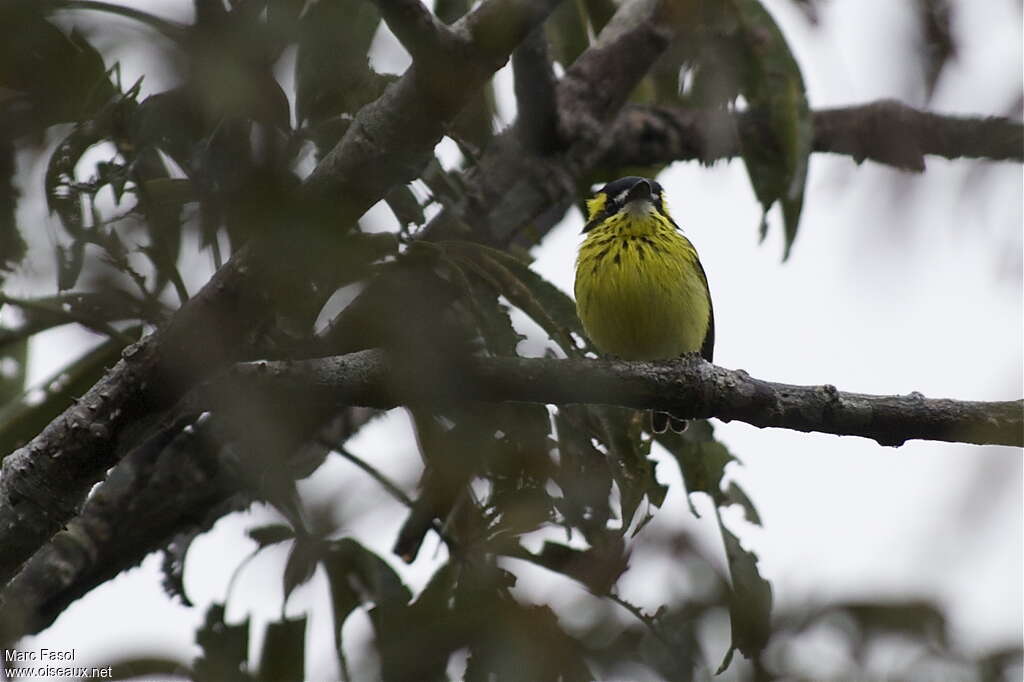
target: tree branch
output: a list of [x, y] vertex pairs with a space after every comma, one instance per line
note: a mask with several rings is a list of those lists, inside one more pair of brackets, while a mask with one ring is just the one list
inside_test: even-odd
[[[45, 629], [78, 598], [130, 567], [136, 566], [151, 552], [166, 548], [173, 538], [191, 530], [205, 530], [224, 514], [245, 508], [253, 499], [220, 449], [226, 433], [214, 438], [197, 430], [188, 433], [169, 428], [125, 457], [89, 498], [78, 517], [34, 555], [2, 593], [4, 618], [0, 620], [0, 642], [9, 642]], [[329, 443], [344, 442], [378, 412], [354, 408], [346, 411], [329, 426]], [[319, 462], [323, 457], [300, 450], [288, 462], [304, 469], [302, 459], [310, 457]]]
[[523, 143], [532, 153], [544, 155], [553, 152], [557, 145], [558, 115], [556, 105], [556, 79], [548, 53], [546, 37], [542, 27], [538, 27], [517, 47], [512, 56], [515, 92], [517, 107], [516, 131]]
[[[881, 396], [838, 391], [834, 386], [797, 386], [754, 379], [744, 372], [715, 366], [692, 354], [675, 361], [656, 363], [565, 359], [477, 358], [469, 360], [460, 381], [460, 400], [492, 402], [583, 403], [666, 410], [685, 418], [718, 418], [724, 421], [738, 420], [756, 426], [866, 437], [888, 446], [898, 446], [911, 439], [1024, 446], [1024, 401], [980, 402], [926, 398], [917, 392], [906, 396]], [[189, 410], [218, 410], [222, 400], [234, 400], [237, 395], [270, 393], [284, 399], [293, 394], [305, 400], [329, 400], [340, 406], [354, 405], [386, 409], [429, 396], [430, 386], [404, 386], [391, 370], [383, 351], [369, 350], [336, 357], [290, 362], [261, 362], [238, 365], [209, 385], [200, 387], [185, 400]], [[448, 400], [452, 391], [436, 387], [437, 400]]]
[[[271, 288], [297, 285], [287, 277], [308, 279], [308, 270], [297, 264], [275, 277], [263, 277], [250, 249], [239, 253], [157, 333], [126, 349], [125, 357], [92, 389], [23, 448], [4, 458], [0, 478], [0, 582], [5, 586], [18, 569], [77, 512], [90, 486], [101, 478], [132, 444], [132, 427], [171, 405], [194, 381], [227, 362], [238, 360], [245, 339], [275, 315]], [[412, 180], [430, 158], [448, 123], [475, 90], [501, 66], [513, 48], [548, 14], [558, 0], [488, 0], [452, 28], [465, 37], [464, 51], [448, 55], [449, 78], [444, 89], [421, 82], [414, 66], [377, 100], [359, 111], [344, 137], [315, 170], [304, 186], [305, 204], [330, 216], [334, 225], [349, 226], [392, 187]], [[289, 256], [301, 257], [295, 238]]]
[[[78, 406], [93, 405], [79, 416], [73, 406], [27, 446], [6, 458], [0, 486], [0, 583], [5, 585], [24, 560], [53, 535], [78, 507], [85, 491], [116, 461], [115, 444], [134, 441], [128, 425], [137, 418], [169, 405], [181, 389], [162, 389], [160, 401], [149, 395], [164, 382], [153, 366], [169, 345], [175, 334], [163, 328], [130, 353], [134, 364], [120, 363], [97, 386], [83, 397]], [[440, 137], [444, 122], [430, 120], [437, 112], [423, 103], [429, 97], [418, 90], [412, 69], [379, 100], [360, 111], [345, 137], [306, 183], [309, 200], [320, 198], [329, 208], [333, 224], [342, 224], [379, 199], [388, 188], [406, 181]], [[259, 328], [274, 311], [268, 303], [267, 283], [254, 274], [249, 251], [235, 257], [173, 318], [170, 326], [192, 331], [204, 367], [216, 366], [216, 356], [237, 345], [236, 333], [217, 333], [226, 327], [232, 330]], [[576, 163], [560, 158], [541, 165], [535, 174], [519, 174], [523, 163], [533, 163], [513, 141], [488, 151], [498, 177], [484, 175], [480, 181], [488, 185], [492, 214], [504, 215], [503, 234], [515, 234], [529, 215], [545, 214], [537, 226], [545, 231], [556, 223], [575, 194]], [[54, 615], [103, 579], [93, 566], [104, 565], [115, 572], [135, 564], [152, 548], [165, 546], [176, 533], [175, 524], [144, 518], [137, 522], [141, 535], [148, 531], [151, 542], [128, 550], [114, 543], [89, 544], [79, 554], [87, 559], [47, 591], [33, 590], [34, 600], [17, 600], [30, 613], [33, 603]], [[487, 2], [452, 28], [480, 39], [495, 39], [492, 49], [513, 49], [517, 35], [526, 35], [552, 5], [548, 0]], [[595, 49], [605, 51], [600, 58], [614, 62], [614, 52], [632, 52], [631, 62], [641, 57], [651, 64], [664, 48], [664, 40], [643, 40], [653, 30], [642, 25], [659, 22], [655, 0], [640, 0], [621, 7], [597, 44], [577, 61], [585, 66]], [[60, 547], [50, 546], [18, 584], [46, 583], [46, 571], [69, 570]], [[190, 509], [197, 514], [226, 504], [232, 494], [211, 490], [196, 473], [190, 493], [195, 499]], [[497, 210], [495, 198], [508, 188], [501, 177], [540, 184], [541, 192], [527, 191], [525, 205]], [[452, 74], [445, 85], [449, 104], [441, 113], [459, 108], [453, 100], [461, 91], [467, 99], [476, 83]], [[87, 417], [97, 421], [92, 440], [77, 441], [69, 425]], [[604, 83], [630, 91], [640, 75], [617, 69]], [[108, 507], [122, 519], [130, 515], [131, 501], [127, 497]], [[505, 21], [497, 8], [512, 5], [517, 21]], [[63, 461], [74, 465], [47, 484], [51, 469], [61, 467]], [[140, 501], [151, 499], [152, 487], [144, 486], [134, 493]], [[9, 588], [0, 594], [0, 601], [12, 599], [21, 591]], [[82, 523], [91, 523], [94, 507], [86, 508]], [[634, 40], [611, 40], [632, 29]], [[217, 337], [213, 344], [201, 339], [205, 334]], [[179, 461], [188, 476], [188, 458]], [[339, 207], [337, 196], [348, 200]]]
[[[656, 0], [636, 0], [622, 5], [592, 45], [572, 65], [556, 87], [559, 134], [558, 153], [539, 156], [524, 148], [515, 129], [496, 137], [475, 168], [463, 203], [444, 208], [422, 231], [421, 238], [431, 240], [455, 238], [469, 239], [501, 247], [518, 240], [523, 247], [533, 245], [558, 222], [576, 197], [578, 180], [597, 163], [609, 141], [606, 131], [630, 92], [668, 45], [685, 27], [672, 12], [673, 3]], [[466, 216], [472, 216], [472, 228], [468, 227]]]
[[[1001, 161], [1024, 161], [1024, 124], [1001, 117], [961, 117], [921, 111], [894, 100], [881, 100], [867, 104], [814, 112], [814, 151], [849, 155], [859, 163], [867, 159], [906, 170], [920, 172], [925, 169], [925, 155], [949, 158], [977, 158]], [[629, 106], [622, 112], [612, 132], [613, 140], [602, 162], [610, 166], [633, 165], [655, 165], [693, 159], [709, 162], [740, 155], [738, 128], [754, 131], [761, 125], [750, 113], [733, 114], [684, 108]]]
[[441, 22], [418, 0], [375, 0], [384, 20], [390, 29], [410, 54], [414, 61], [418, 61], [442, 58], [444, 53], [453, 48], [456, 38], [447, 26]]
[[[158, 372], [121, 367], [122, 362], [102, 384], [84, 398], [104, 397], [96, 411], [81, 413], [96, 421], [105, 435], [65, 451], [65, 444], [75, 442], [73, 430], [67, 425], [80, 415], [73, 408], [56, 420], [51, 427], [24, 451], [18, 467], [6, 467], [0, 479], [0, 545], [6, 550], [0, 558], [0, 582], [6, 582], [12, 571], [76, 509], [82, 494], [117, 457], [110, 454], [117, 443], [134, 441], [129, 425], [133, 418], [170, 404], [177, 391], [156, 391], [161, 382]], [[603, 131], [618, 112], [615, 101], [603, 104], [598, 99], [575, 110], [585, 112], [587, 121], [576, 129], [570, 120], [573, 98], [562, 83], [558, 84], [561, 130], [581, 137], [563, 139], [561, 152], [541, 159], [530, 154], [509, 135], [499, 139], [484, 156], [475, 175], [469, 179], [467, 191], [479, 212], [458, 210], [461, 215], [474, 215], [474, 222], [491, 225], [492, 236], [480, 239], [492, 243], [535, 242], [559, 221], [575, 195], [577, 181], [611, 148], [620, 147], [618, 124], [611, 140], [606, 133], [604, 141], [590, 137]], [[320, 166], [308, 189], [309, 197], [356, 197], [334, 214], [338, 225], [381, 197], [386, 189], [405, 181], [421, 167], [426, 148], [432, 150], [438, 125], [443, 131], [444, 117], [460, 107], [449, 99], [471, 92], [477, 83], [452, 76], [446, 84], [447, 90], [418, 85], [414, 90], [406, 81], [417, 77], [414, 69], [393, 86], [388, 104], [370, 105], [357, 115], [358, 130], [340, 142], [335, 154], [349, 158]], [[183, 327], [217, 328], [218, 316], [251, 330], [273, 311], [266, 303], [266, 290], [247, 270], [245, 258], [229, 265], [185, 309]], [[681, 25], [659, 18], [654, 0], [624, 4], [612, 24], [617, 25], [577, 62], [602, 58], [615, 66], [617, 52], [622, 59], [646, 69], [665, 47], [666, 36], [679, 32]], [[483, 35], [521, 25], [517, 22], [501, 23], [500, 16], [487, 13], [497, 6], [530, 5], [516, 17], [538, 22], [549, 2], [488, 2], [478, 9], [475, 27], [468, 27], [468, 17], [451, 29], [465, 35]], [[38, 489], [32, 484], [5, 485], [18, 479], [17, 468], [27, 468], [33, 445], [44, 468], [60, 465], [62, 455], [74, 470], [57, 477], [53, 485]], [[590, 90], [605, 86], [631, 91], [635, 69], [630, 66], [594, 80], [583, 78], [574, 86], [582, 103]], [[163, 546], [174, 533], [174, 524], [153, 525], [146, 518], [139, 522], [140, 533], [151, 527], [151, 547]], [[115, 571], [134, 564], [121, 553], [107, 554], [100, 544], [92, 557], [96, 565], [105, 564]], [[27, 526], [13, 510], [19, 502], [32, 499], [55, 506], [53, 515], [31, 508]], [[80, 594], [101, 581], [87, 571], [94, 578], [81, 578], [52, 603], [69, 604], [67, 594]], [[202, 497], [203, 486], [196, 487], [198, 506], [209, 511], [231, 495]], [[144, 343], [164, 346], [164, 329]], [[25, 533], [30, 537], [23, 546], [9, 541]], [[632, 30], [635, 40], [612, 40]], [[139, 390], [120, 389], [139, 379]], [[816, 137], [818, 151], [839, 151], [825, 147]], [[1019, 124], [1008, 122], [1011, 130], [1019, 137]], [[1005, 403], [1016, 410], [1019, 424], [1020, 403]], [[223, 342], [229, 348], [237, 342], [231, 337]], [[525, 225], [531, 230], [525, 238], [521, 237]], [[144, 345], [143, 354], [157, 352]], [[142, 500], [150, 489], [141, 486]], [[626, 136], [628, 145], [640, 139]], [[499, 54], [487, 68], [501, 61]], [[64, 489], [62, 484], [70, 480], [74, 484]], [[162, 394], [162, 399], [153, 399], [154, 392]], [[702, 158], [695, 154], [678, 158]], [[442, 105], [431, 100], [441, 96]], [[625, 109], [632, 117], [634, 108]]]

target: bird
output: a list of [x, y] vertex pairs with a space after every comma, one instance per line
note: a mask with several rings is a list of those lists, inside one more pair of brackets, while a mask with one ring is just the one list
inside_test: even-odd
[[[585, 237], [578, 251], [574, 289], [578, 316], [589, 340], [604, 355], [626, 360], [663, 360], [698, 351], [705, 360], [712, 362], [715, 336], [713, 307], [707, 277], [695, 248], [670, 215], [662, 186], [652, 179], [630, 176], [609, 182], [587, 201], [587, 220], [583, 230]], [[664, 412], [652, 411], [651, 428], [656, 433], [664, 433], [670, 423], [674, 432], [683, 432], [687, 422]]]

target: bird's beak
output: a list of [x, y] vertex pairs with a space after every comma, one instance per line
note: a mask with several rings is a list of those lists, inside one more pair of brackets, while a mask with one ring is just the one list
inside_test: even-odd
[[640, 180], [629, 189], [626, 198], [626, 202], [630, 202], [640, 200], [644, 200], [651, 201], [653, 198], [651, 184], [646, 180]]

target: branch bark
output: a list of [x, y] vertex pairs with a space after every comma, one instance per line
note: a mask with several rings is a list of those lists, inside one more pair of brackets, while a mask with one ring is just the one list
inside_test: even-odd
[[390, 29], [410, 54], [415, 61], [443, 58], [443, 53], [452, 48], [456, 39], [445, 24], [441, 22], [418, 0], [375, 0], [381, 14]]
[[[647, 122], [629, 131], [629, 119], [642, 123], [644, 111], [628, 106], [610, 136], [606, 133], [622, 101], [605, 101], [593, 93], [601, 86], [627, 93], [682, 26], [664, 18], [654, 0], [625, 4], [598, 43], [569, 70], [579, 78], [557, 84], [561, 138], [560, 151], [541, 157], [523, 149], [509, 133], [490, 147], [468, 183], [469, 202], [456, 211], [488, 229], [472, 236], [494, 244], [534, 243], [559, 221], [575, 195], [578, 181], [597, 163], [607, 163], [616, 148], [639, 154], [649, 137], [666, 139], [641, 163], [700, 157], [707, 153], [707, 130], [694, 112], [687, 127], [685, 111], [648, 112]], [[134, 419], [169, 406], [184, 388], [157, 391], [161, 378], [152, 368], [152, 358], [168, 346], [166, 329], [134, 349], [135, 369], [121, 362], [86, 398], [96, 410], [67, 411], [20, 454], [25, 455], [0, 478], [0, 544], [7, 550], [0, 558], [0, 583], [72, 514], [89, 487], [137, 436], [129, 426]], [[379, 199], [388, 189], [415, 176], [459, 104], [503, 59], [500, 53], [539, 21], [551, 3], [510, 0], [486, 3], [451, 30], [461, 36], [504, 35], [495, 51], [479, 59], [470, 50], [467, 59], [486, 63], [468, 79], [455, 70], [448, 78], [445, 91], [434, 86], [414, 69], [392, 87], [386, 97], [362, 111], [328, 162], [319, 166], [307, 188], [308, 196], [328, 202], [339, 225]], [[247, 269], [245, 257], [226, 267], [180, 315], [182, 327], [216, 328], [224, 319], [241, 330], [223, 342], [228, 349], [238, 344], [238, 335], [258, 324], [271, 312], [265, 291]], [[972, 128], [960, 120], [926, 121], [932, 133], [919, 144], [920, 154], [1021, 159], [1020, 124], [1002, 119]], [[815, 143], [816, 150], [847, 153], [886, 162], [884, 152], [875, 153], [864, 116], [842, 117], [843, 109], [831, 115], [832, 130], [823, 119]], [[153, 525], [148, 518], [139, 523], [140, 533], [151, 530], [150, 543], [124, 553], [106, 538], [88, 546], [90, 565], [105, 565], [115, 573], [137, 561], [149, 550], [166, 544], [176, 524]], [[862, 408], [885, 415], [883, 399], [912, 406], [912, 399], [841, 394], [839, 417], [826, 399], [829, 389], [794, 387], [821, 394], [820, 409], [839, 428], [850, 430]], [[58, 611], [101, 580], [88, 563], [49, 598]], [[789, 393], [778, 393], [777, 409], [748, 404], [753, 419], [768, 419], [758, 426], [780, 426], [771, 419], [802, 423]], [[17, 477], [38, 463], [44, 470], [39, 481], [64, 461], [73, 465], [67, 473], [60, 473], [51, 485], [38, 487]], [[195, 489], [197, 509], [211, 510], [234, 493], [200, 486]], [[1019, 422], [1020, 403], [999, 403], [1005, 413], [1001, 428]], [[919, 430], [927, 432], [930, 410], [944, 405], [927, 400], [917, 412]], [[205, 360], [200, 377], [230, 358], [230, 352]], [[514, 21], [503, 22], [498, 7], [521, 8]], [[132, 494], [145, 501], [152, 491], [141, 478]], [[876, 126], [893, 106], [873, 104]], [[895, 121], [903, 133], [917, 124], [911, 115]], [[965, 406], [964, 416], [977, 419], [977, 403], [950, 403]], [[23, 518], [14, 511], [19, 501], [34, 500]], [[444, 236], [439, 218], [424, 235]], [[76, 445], [83, 423], [89, 425], [90, 439]], [[603, 61], [612, 72], [603, 73], [586, 65]], [[38, 571], [59, 570], [39, 557]], [[127, 496], [110, 509], [131, 510]], [[21, 546], [9, 541], [24, 533], [29, 537]], [[459, 218], [445, 210], [449, 228]], [[194, 345], [199, 333], [184, 334]], [[12, 584], [3, 597], [18, 593]], [[917, 167], [900, 155], [897, 162]], [[1008, 137], [1001, 138], [991, 130], [1002, 130]], [[52, 512], [35, 507], [53, 504]], [[96, 508], [89, 506], [83, 524]], [[754, 381], [736, 374], [732, 380]]]
[[[0, 584], [6, 585], [24, 563], [78, 511], [89, 488], [131, 448], [134, 426], [152, 421], [153, 416], [173, 404], [193, 382], [226, 363], [238, 360], [246, 337], [274, 316], [270, 287], [297, 284], [287, 278], [303, 277], [303, 266], [295, 265], [290, 272], [267, 278], [254, 264], [253, 249], [242, 250], [161, 330], [126, 350], [124, 358], [92, 389], [23, 448], [4, 458], [0, 480]], [[349, 226], [392, 187], [413, 180], [427, 162], [449, 123], [471, 94], [505, 62], [512, 49], [548, 14], [558, 0], [488, 0], [451, 28], [463, 38], [463, 51], [446, 53], [447, 83], [443, 90], [419, 77], [415, 65], [379, 99], [360, 110], [342, 139], [303, 186], [307, 205], [332, 217], [332, 224]]]
[[[1024, 401], [981, 402], [926, 398], [918, 392], [903, 396], [884, 396], [843, 392], [830, 385], [800, 386], [770, 382], [750, 377], [746, 372], [714, 366], [693, 354], [674, 361], [657, 363], [566, 359], [478, 358], [468, 360], [464, 376], [459, 376], [460, 401], [606, 404], [641, 409], [667, 410], [684, 418], [718, 418], [724, 421], [740, 421], [756, 426], [865, 437], [887, 446], [898, 446], [913, 439], [1024, 447]], [[267, 393], [286, 398], [292, 394], [303, 399], [332, 401], [339, 406], [360, 406], [387, 409], [429, 396], [450, 401], [451, 390], [418, 386], [404, 386], [391, 369], [383, 351], [369, 350], [342, 356], [295, 362], [262, 362], [241, 364], [185, 399], [190, 411], [222, 409], [221, 400], [237, 401], [234, 396]]]
[[[869, 160], [910, 171], [925, 171], [925, 156], [930, 155], [951, 159], [974, 158], [998, 161], [1024, 161], [1024, 124], [1001, 117], [961, 117], [921, 111], [894, 100], [880, 100], [866, 104], [814, 112], [814, 151], [849, 155], [858, 163]], [[760, 123], [749, 113], [734, 114], [683, 108], [629, 106], [623, 111], [612, 132], [613, 141], [601, 163], [611, 166], [634, 165], [658, 165], [680, 160], [714, 161], [740, 155], [739, 132], [744, 129], [756, 130]]]

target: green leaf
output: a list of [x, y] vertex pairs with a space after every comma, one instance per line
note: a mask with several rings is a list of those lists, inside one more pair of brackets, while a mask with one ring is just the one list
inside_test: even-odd
[[246, 664], [248, 659], [249, 619], [233, 626], [225, 622], [225, 605], [214, 603], [207, 610], [204, 623], [196, 633], [196, 642], [202, 651], [193, 664], [194, 682], [252, 682], [253, 677], [246, 672]]
[[[729, 503], [722, 490], [721, 483], [725, 468], [731, 461], [738, 461], [721, 442], [714, 440], [712, 427], [707, 421], [696, 420], [690, 422], [689, 428], [683, 434], [667, 433], [655, 435], [656, 440], [671, 453], [678, 463], [688, 493], [703, 492], [710, 496], [717, 506]], [[699, 516], [691, 501], [690, 506], [695, 516]]]
[[[0, 420], [6, 411], [5, 409], [9, 402], [21, 396], [24, 390], [28, 355], [28, 338], [24, 338], [18, 341], [0, 349]], [[0, 429], [5, 425], [0, 421]], [[0, 453], [5, 452], [0, 448]]]
[[296, 66], [296, 110], [299, 123], [319, 123], [342, 114], [353, 114], [362, 106], [378, 96], [386, 82], [369, 68], [368, 51], [380, 22], [380, 16], [375, 4], [367, 0], [350, 0], [346, 2], [319, 0], [309, 6], [300, 20]]
[[[667, 487], [657, 481], [655, 468], [656, 464], [649, 456], [651, 442], [641, 439], [640, 412], [606, 406], [591, 406], [591, 410], [596, 414], [602, 429], [601, 439], [608, 448], [612, 473], [619, 490], [622, 521], [621, 532], [625, 533], [631, 526], [636, 512], [645, 496], [653, 507], [660, 507], [667, 493]], [[649, 516], [637, 524], [634, 535], [650, 520]]]
[[8, 109], [14, 114], [5, 123], [14, 138], [25, 132], [40, 132], [44, 127], [63, 122], [82, 122], [92, 117], [118, 93], [107, 74], [102, 56], [75, 27], [67, 35], [43, 17], [41, 3], [23, 2], [0, 3], [0, 88], [13, 94], [20, 102], [20, 106]]
[[587, 666], [583, 656], [583, 647], [561, 627], [554, 612], [548, 606], [526, 606], [507, 598], [491, 597], [481, 605], [490, 615], [471, 639], [465, 678], [466, 682], [488, 682], [492, 680], [558, 680], [562, 682], [589, 682], [595, 678]]
[[752, 501], [746, 493], [735, 481], [731, 481], [725, 490], [724, 497], [728, 504], [738, 504], [743, 509], [745, 518], [750, 522], [757, 525], [762, 525], [761, 519]]
[[607, 594], [628, 567], [629, 563], [623, 540], [619, 535], [607, 534], [604, 544], [584, 550], [576, 549], [556, 542], [546, 541], [538, 554], [531, 553], [518, 545], [519, 551], [507, 555], [523, 559], [552, 571], [559, 573], [579, 582], [598, 595]]
[[[738, 650], [748, 657], [756, 656], [766, 646], [771, 634], [772, 591], [770, 584], [758, 572], [756, 555], [744, 549], [734, 534], [723, 524], [720, 510], [734, 504], [741, 505], [749, 522], [760, 524], [760, 518], [752, 502], [739, 485], [733, 482], [723, 492], [722, 483], [726, 465], [737, 460], [723, 444], [714, 439], [712, 427], [707, 421], [692, 421], [684, 434], [658, 434], [656, 438], [676, 459], [689, 494], [700, 492], [708, 494], [715, 504], [715, 517], [722, 535], [729, 569], [731, 588], [729, 595], [729, 605], [732, 634], [732, 643], [719, 669], [719, 673], [728, 668], [734, 651]], [[691, 511], [697, 515], [691, 500]]]
[[513, 304], [529, 316], [548, 333], [549, 337], [560, 346], [567, 355], [576, 356], [580, 354], [568, 331], [574, 331], [582, 335], [582, 327], [576, 314], [575, 305], [565, 294], [531, 270], [527, 264], [504, 252], [484, 246], [467, 242], [449, 241], [440, 245], [451, 258], [471, 269], [487, 281]]
[[274, 523], [276, 524], [268, 524], [249, 529], [245, 532], [250, 538], [257, 543], [259, 549], [275, 544], [294, 539], [296, 535], [290, 525]]
[[392, 188], [384, 198], [389, 207], [403, 230], [407, 229], [411, 225], [423, 225], [426, 221], [423, 209], [415, 195], [407, 185], [399, 185]]
[[773, 598], [771, 586], [758, 572], [756, 554], [743, 549], [735, 535], [724, 526], [716, 507], [716, 515], [725, 548], [731, 581], [731, 590], [729, 596], [729, 605], [732, 639], [730, 648], [716, 674], [724, 671], [728, 666], [734, 651], [738, 650], [748, 658], [755, 658], [765, 649], [771, 636], [771, 613]]
[[321, 557], [322, 547], [318, 541], [312, 539], [299, 537], [294, 542], [290, 551], [283, 575], [283, 596], [285, 604], [295, 588], [309, 581], [313, 575]]
[[587, 9], [582, 2], [560, 2], [551, 14], [545, 25], [547, 38], [550, 44], [552, 57], [567, 70], [580, 54], [589, 47], [588, 24]]
[[82, 206], [82, 191], [76, 183], [75, 168], [81, 158], [91, 146], [101, 141], [103, 137], [98, 130], [85, 126], [77, 126], [61, 141], [50, 158], [44, 180], [44, 186], [48, 209], [51, 214], [56, 213], [67, 233], [76, 238], [83, 236], [84, 224]]
[[369, 614], [375, 632], [381, 665], [381, 682], [404, 682], [412, 680], [427, 682], [446, 680], [445, 672], [450, 653], [463, 646], [474, 623], [453, 614], [453, 592], [463, 568], [448, 561], [437, 569], [424, 589], [412, 604], [400, 603], [396, 600], [386, 600], [377, 603]]
[[307, 617], [303, 616], [295, 619], [284, 618], [280, 621], [268, 623], [260, 659], [259, 679], [268, 682], [302, 682], [305, 678], [304, 666]]
[[538, 305], [558, 326], [560, 330], [567, 329], [583, 337], [584, 333], [577, 314], [574, 300], [567, 294], [532, 270], [526, 262], [504, 251], [481, 247], [493, 259], [502, 265], [526, 287]]
[[16, 210], [19, 193], [15, 185], [15, 149], [12, 143], [0, 140], [0, 285], [2, 285], [5, 273], [10, 271], [22, 261], [26, 252], [26, 246], [16, 223]]
[[785, 227], [785, 259], [789, 253], [796, 235], [802, 206], [813, 136], [812, 119], [800, 70], [779, 27], [758, 0], [729, 0], [737, 18], [738, 34], [744, 45], [741, 87], [749, 106], [749, 114], [754, 123], [741, 138], [743, 157], [756, 194], [766, 214], [776, 200], [781, 204]]
[[[328, 543], [323, 554], [323, 563], [329, 582], [333, 610], [335, 643], [337, 651], [342, 652], [341, 632], [346, 619], [361, 604], [372, 604], [389, 612], [396, 612], [405, 607], [412, 598], [411, 592], [404, 584], [399, 576], [386, 561], [354, 540], [346, 538]], [[361, 589], [357, 593], [356, 584]]]
[[555, 420], [557, 429], [559, 464], [553, 478], [564, 493], [564, 498], [556, 502], [557, 509], [562, 513], [568, 526], [579, 528], [591, 545], [608, 535], [607, 524], [613, 514], [609, 504], [612, 487], [612, 476], [608, 461], [604, 454], [594, 447], [588, 426], [588, 408], [577, 405], [559, 406]]
[[434, 11], [437, 17], [443, 22], [447, 24], [452, 24], [463, 16], [468, 11], [470, 3], [468, 0], [436, 0], [434, 4]]
[[512, 323], [507, 307], [501, 304], [498, 299], [499, 292], [493, 287], [491, 281], [481, 277], [473, 271], [467, 272], [453, 263], [453, 270], [457, 272], [461, 280], [475, 324], [488, 350], [496, 356], [515, 357], [518, 344], [526, 337], [517, 332]]
[[843, 613], [855, 622], [863, 637], [893, 635], [900, 635], [922, 640], [943, 648], [947, 646], [948, 638], [948, 624], [942, 610], [936, 605], [923, 600], [905, 599], [888, 603], [880, 602], [846, 602], [830, 605], [822, 616], [837, 612]]

